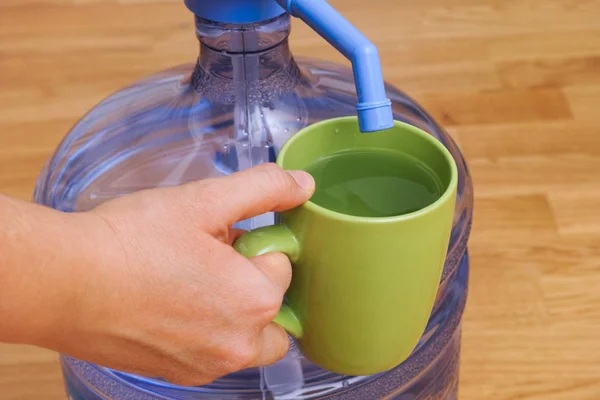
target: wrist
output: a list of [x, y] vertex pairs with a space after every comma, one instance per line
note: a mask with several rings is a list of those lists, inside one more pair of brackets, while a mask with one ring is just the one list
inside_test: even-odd
[[53, 267], [56, 272], [47, 278], [54, 284], [47, 292], [48, 310], [52, 315], [43, 326], [39, 326], [39, 333], [34, 344], [68, 354], [90, 325], [90, 314], [101, 305], [110, 294], [103, 291], [102, 284], [108, 266], [114, 266], [116, 258], [121, 252], [112, 232], [101, 219], [93, 213], [82, 213], [62, 214], [64, 222], [61, 241], [57, 245], [62, 254]]
[[86, 288], [94, 282], [91, 276], [100, 266], [104, 256], [101, 247], [103, 228], [94, 227], [95, 218], [85, 213], [67, 214], [28, 203], [3, 199], [0, 208], [7, 226], [0, 227], [1, 250], [0, 261], [0, 341], [34, 345], [58, 350], [69, 340], [68, 335], [79, 322], [81, 313], [81, 298], [85, 296]]

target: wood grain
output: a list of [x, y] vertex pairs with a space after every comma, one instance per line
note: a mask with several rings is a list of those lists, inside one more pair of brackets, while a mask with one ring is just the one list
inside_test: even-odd
[[[474, 228], [470, 244], [472, 259], [470, 295], [464, 321], [460, 399], [600, 400], [600, 144], [600, 3], [596, 0], [420, 0], [374, 0], [366, 7], [363, 0], [330, 0], [333, 4], [379, 46], [386, 78], [420, 101], [455, 137], [468, 160], [475, 181], [476, 205]], [[38, 171], [70, 126], [95, 103], [125, 84], [166, 67], [195, 60], [197, 48], [192, 19], [180, 0], [1, 0], [0, 5], [0, 192], [22, 198], [30, 198]], [[0, 345], [0, 400], [64, 399], [57, 357], [51, 352], [29, 347]], [[346, 62], [303, 24], [295, 22], [291, 41], [295, 53]]]

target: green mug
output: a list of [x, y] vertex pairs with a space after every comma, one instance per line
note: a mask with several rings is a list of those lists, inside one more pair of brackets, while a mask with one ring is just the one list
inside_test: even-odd
[[409, 214], [386, 217], [359, 217], [332, 211], [309, 201], [300, 206], [277, 215], [278, 224], [253, 230], [241, 236], [234, 244], [235, 249], [244, 256], [251, 257], [270, 252], [282, 252], [289, 257], [293, 267], [293, 277], [282, 307], [274, 321], [295, 338], [304, 355], [320, 367], [339, 374], [354, 375], [370, 375], [386, 371], [402, 363], [415, 348], [424, 331], [434, 304], [451, 234], [457, 187], [457, 167], [449, 151], [433, 136], [413, 126], [397, 121], [392, 129], [370, 133], [360, 133], [356, 117], [343, 117], [319, 122], [300, 131], [284, 144], [276, 163], [285, 170], [304, 170], [314, 161], [342, 150], [378, 149], [393, 150], [412, 156], [429, 167], [437, 176], [442, 186], [441, 196], [432, 204]]

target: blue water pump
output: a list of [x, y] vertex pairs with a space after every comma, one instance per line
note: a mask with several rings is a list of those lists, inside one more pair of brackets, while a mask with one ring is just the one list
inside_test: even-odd
[[209, 20], [229, 24], [250, 24], [276, 18], [287, 12], [291, 15], [302, 20], [347, 58], [352, 63], [359, 102], [356, 107], [361, 132], [369, 132], [387, 129], [393, 126], [393, 118], [390, 101], [386, 96], [377, 47], [370, 41], [324, 0], [184, 0], [188, 8], [198, 16]]

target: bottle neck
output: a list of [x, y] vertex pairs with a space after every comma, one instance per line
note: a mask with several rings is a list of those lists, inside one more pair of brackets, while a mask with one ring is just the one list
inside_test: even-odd
[[196, 18], [196, 30], [200, 45], [200, 55], [191, 78], [191, 86], [197, 95], [197, 99], [209, 105], [211, 110], [224, 113], [232, 118], [230, 137], [232, 141], [218, 156], [220, 167], [224, 171], [233, 171], [250, 167], [262, 163], [275, 161], [273, 130], [278, 130], [278, 121], [283, 117], [275, 115], [272, 110], [290, 113], [289, 107], [283, 107], [285, 95], [295, 93], [302, 75], [289, 50], [288, 41], [290, 30], [290, 19], [288, 15], [282, 16], [260, 23], [233, 25], [214, 22]]
[[279, 17], [266, 21], [249, 24], [228, 24], [215, 22], [196, 17], [195, 21], [196, 27], [196, 34], [202, 45], [209, 49], [220, 52], [233, 53], [249, 53], [262, 52], [278, 46], [286, 41], [290, 33], [291, 27], [289, 14], [284, 14]]
[[194, 81], [210, 79], [231, 79], [239, 86], [243, 82], [245, 87], [277, 75], [281, 79], [282, 75], [294, 81], [289, 83], [295, 85], [299, 73], [290, 51], [288, 41], [290, 30], [290, 17], [286, 14], [272, 20], [259, 23], [240, 25], [223, 24], [206, 20], [196, 17], [196, 31], [200, 44], [200, 54], [194, 75]]

